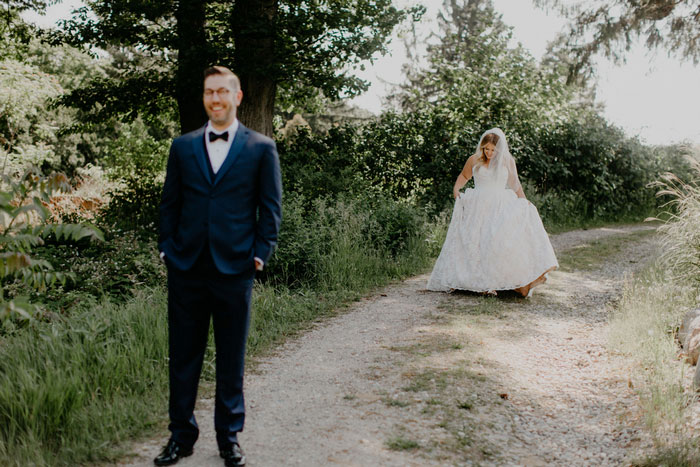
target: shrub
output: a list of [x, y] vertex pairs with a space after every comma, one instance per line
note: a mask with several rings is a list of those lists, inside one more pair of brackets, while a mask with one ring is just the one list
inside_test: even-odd
[[58, 191], [66, 192], [70, 190], [67, 178], [62, 174], [43, 176], [38, 169], [32, 168], [18, 179], [2, 176], [0, 196], [0, 278], [2, 285], [0, 292], [0, 326], [8, 318], [30, 319], [39, 307], [22, 296], [7, 297], [6, 290], [6, 283], [14, 279], [30, 290], [42, 291], [57, 283], [65, 283], [73, 274], [55, 270], [52, 264], [44, 260], [31, 256], [33, 248], [52, 238], [56, 241], [79, 241], [83, 239], [98, 240], [103, 238], [102, 233], [92, 226], [81, 224], [53, 224], [48, 222], [50, 211], [45, 206], [48, 202], [52, 193]]
[[334, 261], [344, 262], [350, 260], [336, 257], [345, 247], [357, 254], [376, 257], [389, 261], [416, 247], [415, 243], [424, 242], [427, 235], [426, 218], [424, 211], [404, 201], [395, 201], [385, 196], [368, 195], [356, 198], [343, 195], [336, 200], [321, 198], [309, 201], [301, 195], [293, 193], [286, 196], [283, 202], [283, 220], [277, 249], [260, 277], [262, 281], [290, 285], [296, 287], [317, 285], [328, 280], [324, 276]]
[[367, 190], [370, 185], [361, 176], [359, 168], [360, 161], [355, 148], [359, 137], [354, 126], [349, 125], [331, 129], [327, 134], [315, 135], [302, 127], [293, 137], [278, 142], [278, 148], [282, 170], [283, 189], [285, 193], [296, 193], [303, 196], [307, 201], [323, 197], [335, 197], [341, 193], [350, 192], [358, 193]]
[[[482, 124], [439, 103], [420, 107], [411, 112], [399, 113], [389, 112], [362, 125], [336, 128], [326, 135], [312, 135], [304, 131], [295, 139], [285, 141], [280, 152], [286, 193], [301, 193], [308, 201], [322, 196], [337, 197], [344, 192], [363, 197], [365, 193], [381, 194], [425, 206], [435, 215], [450, 205], [452, 186], [465, 161], [473, 152], [479, 137], [485, 129]], [[631, 138], [590, 110], [585, 109], [578, 113], [564, 114], [560, 120], [544, 126], [534, 121], [511, 122], [512, 128], [504, 127], [523, 182], [528, 187], [527, 196], [541, 200], [540, 206], [550, 221], [557, 222], [561, 218], [585, 220], [612, 220], [621, 217], [644, 217], [656, 204], [653, 191], [647, 186], [657, 175], [671, 167], [681, 167], [676, 154], [669, 154], [667, 149], [646, 146]]]
[[163, 183], [162, 179], [146, 175], [140, 176], [135, 175], [124, 179], [119, 187], [108, 193], [110, 201], [99, 213], [99, 224], [118, 229], [131, 230], [138, 230], [150, 233], [154, 236], [157, 232], [158, 219]]

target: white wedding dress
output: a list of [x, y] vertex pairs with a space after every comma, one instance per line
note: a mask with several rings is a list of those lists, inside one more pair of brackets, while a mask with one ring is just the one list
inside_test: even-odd
[[482, 292], [501, 290], [510, 290], [527, 285], [545, 273], [559, 267], [553, 249], [535, 206], [525, 199], [517, 197], [514, 191], [507, 187], [509, 174], [507, 169], [489, 170], [483, 166], [475, 167], [473, 175], [476, 188], [467, 190], [456, 200], [446, 239], [427, 285], [428, 290], [447, 291], [454, 289]]

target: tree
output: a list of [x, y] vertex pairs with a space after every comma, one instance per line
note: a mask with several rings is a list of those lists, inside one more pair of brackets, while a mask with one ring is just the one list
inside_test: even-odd
[[[419, 40], [414, 33], [412, 42], [406, 44], [411, 61], [404, 68], [408, 84], [399, 86], [399, 91], [390, 98], [405, 110], [414, 107], [415, 100], [434, 101], [443, 96], [446, 87], [454, 81], [453, 70], [477, 70], [491, 58], [501, 54], [508, 46], [510, 31], [494, 8], [491, 0], [443, 0], [443, 8], [438, 14], [438, 31], [431, 33], [429, 37]], [[427, 46], [427, 69], [416, 66], [420, 61], [415, 50], [418, 42], [434, 41]]]
[[20, 13], [30, 9], [39, 12], [44, 12], [50, 1], [46, 0], [2, 0], [0, 3], [0, 59], [11, 58], [19, 60], [36, 31], [34, 27], [21, 20]]
[[46, 111], [46, 101], [61, 94], [62, 89], [55, 79], [33, 67], [13, 60], [0, 61], [0, 89], [4, 89], [0, 97], [0, 174], [4, 175], [24, 172], [29, 165], [41, 165], [54, 159], [54, 145], [57, 140], [55, 131], [63, 117], [56, 111]]
[[557, 109], [561, 109], [569, 99], [570, 94], [559, 81], [559, 74], [551, 69], [539, 67], [531, 55], [520, 46], [510, 47], [511, 28], [502, 21], [501, 15], [496, 12], [491, 0], [444, 0], [443, 8], [438, 17], [440, 31], [431, 37], [438, 40], [428, 47], [427, 68], [408, 70], [408, 85], [404, 85], [394, 97], [404, 110], [417, 110], [427, 105], [443, 108], [446, 112], [461, 115], [457, 120], [476, 124], [476, 128], [492, 125], [513, 129], [523, 122], [540, 125], [550, 121]]
[[351, 75], [351, 68], [385, 50], [385, 44], [394, 27], [411, 13], [418, 16], [423, 9], [396, 9], [389, 0], [238, 0], [234, 2], [190, 0], [155, 2], [148, 0], [91, 0], [62, 26], [63, 34], [54, 34], [54, 40], [66, 40], [73, 44], [109, 49], [128, 50], [134, 58], [133, 63], [111, 78], [94, 80], [89, 86], [73, 92], [60, 102], [88, 111], [93, 121], [105, 120], [115, 115], [133, 119], [139, 113], [152, 114], [165, 111], [176, 102], [182, 132], [199, 127], [205, 120], [201, 103], [202, 70], [213, 63], [228, 66], [240, 75], [245, 97], [239, 114], [244, 124], [271, 135], [275, 101], [280, 87], [300, 100], [318, 91], [330, 98], [355, 95], [367, 88], [366, 83]]
[[476, 50], [483, 49], [484, 45], [491, 45], [501, 48], [507, 47], [507, 42], [510, 37], [510, 28], [502, 21], [502, 17], [495, 9], [491, 0], [443, 0], [443, 10], [438, 13], [438, 21], [441, 33], [438, 37], [440, 41], [429, 49], [430, 53], [433, 57], [438, 56], [445, 60], [455, 63], [461, 63], [466, 67], [477, 64], [477, 55]]
[[691, 60], [696, 65], [700, 60], [700, 4], [695, 0], [594, 0], [580, 1], [574, 4], [566, 0], [535, 0], [536, 4], [543, 8], [552, 7], [557, 8], [572, 21], [567, 30], [550, 46], [550, 53], [567, 64], [568, 72], [567, 82], [571, 83], [584, 81], [594, 73], [592, 60], [598, 52], [617, 62], [623, 61], [625, 54], [637, 39], [643, 38], [648, 49], [662, 48], [683, 59]]

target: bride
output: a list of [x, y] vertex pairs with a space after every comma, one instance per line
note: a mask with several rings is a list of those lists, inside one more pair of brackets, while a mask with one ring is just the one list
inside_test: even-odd
[[[501, 128], [487, 130], [481, 137], [476, 153], [470, 156], [455, 183], [453, 190], [456, 201], [446, 239], [427, 285], [428, 290], [449, 291], [456, 289], [494, 294], [498, 290], [514, 290], [524, 296], [530, 296], [534, 287], [546, 281], [546, 274], [559, 266], [555, 255], [536, 208], [526, 199], [516, 171], [515, 161], [509, 151], [505, 136]], [[459, 192], [473, 175], [476, 188]]]

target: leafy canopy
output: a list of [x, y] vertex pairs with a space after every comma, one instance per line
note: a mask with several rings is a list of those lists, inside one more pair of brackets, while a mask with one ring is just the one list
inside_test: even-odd
[[598, 52], [617, 62], [623, 61], [625, 54], [639, 38], [644, 39], [646, 47], [652, 50], [660, 48], [680, 58], [689, 60], [696, 64], [700, 61], [700, 4], [695, 0], [578, 0], [574, 2], [570, 0], [535, 0], [535, 4], [544, 8], [555, 7], [571, 20], [567, 30], [551, 46], [551, 54], [564, 61], [568, 66], [568, 83], [584, 81], [594, 74], [593, 59]]
[[[231, 17], [236, 2], [205, 1], [203, 26], [205, 42], [200, 45], [194, 31], [180, 29], [177, 17], [179, 3], [170, 1], [132, 0], [93, 1], [89, 1], [61, 26], [61, 31], [54, 34], [54, 41], [66, 41], [74, 45], [87, 45], [109, 51], [123, 53], [121, 67], [114, 76], [95, 79], [87, 86], [73, 92], [60, 101], [64, 104], [88, 111], [91, 121], [106, 120], [115, 115], [130, 119], [139, 114], [157, 114], [175, 106], [177, 83], [184, 79], [178, 72], [178, 52], [182, 52], [183, 42], [194, 44], [210, 63], [234, 64], [240, 48], [235, 43]], [[285, 99], [282, 105], [288, 108], [294, 102], [303, 102], [318, 92], [330, 98], [355, 95], [365, 90], [369, 84], [352, 75], [352, 69], [377, 54], [386, 52], [386, 42], [394, 27], [412, 13], [417, 20], [424, 8], [397, 9], [390, 0], [280, 0], [271, 27], [274, 40], [274, 55], [263, 70], [257, 70], [274, 79]], [[185, 71], [193, 76], [188, 82], [200, 82], [201, 69]]]

